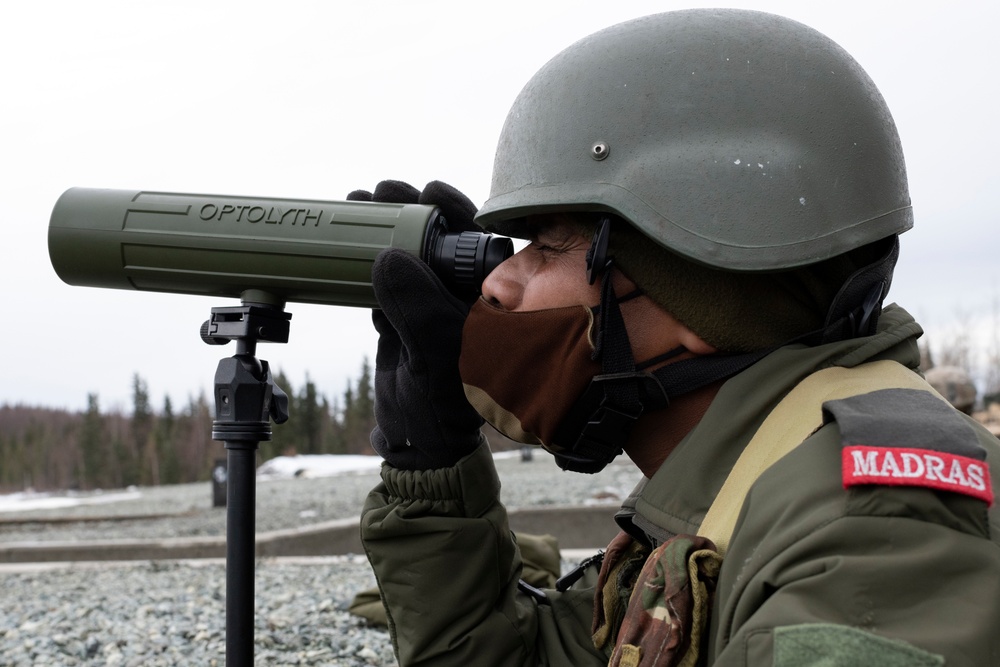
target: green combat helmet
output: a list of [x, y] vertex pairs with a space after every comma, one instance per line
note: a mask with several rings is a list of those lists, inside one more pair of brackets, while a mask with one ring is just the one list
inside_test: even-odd
[[518, 236], [510, 220], [548, 211], [606, 211], [622, 217], [662, 246], [697, 263], [733, 271], [773, 271], [811, 264], [911, 228], [912, 218], [902, 149], [892, 117], [876, 86], [851, 56], [830, 39], [803, 24], [778, 16], [754, 11], [698, 9], [653, 15], [616, 25], [576, 42], [547, 63], [521, 91], [507, 117], [496, 152], [490, 196], [476, 219], [487, 228]]
[[[618, 267], [650, 297], [722, 353], [677, 362], [643, 374], [629, 358], [619, 362], [597, 350], [603, 369], [578, 401], [565, 431], [579, 434], [574, 445], [556, 454], [559, 465], [588, 473], [616, 456], [631, 424], [624, 417], [667, 406], [668, 400], [736, 373], [789, 342], [813, 345], [873, 334], [898, 253], [897, 235], [913, 226], [902, 148], [892, 117], [876, 86], [854, 59], [829, 38], [798, 22], [758, 11], [699, 9], [652, 15], [610, 27], [572, 44], [541, 68], [517, 96], [502, 129], [495, 158], [491, 194], [475, 218], [484, 228], [511, 236], [527, 235], [526, 215], [578, 212], [597, 224], [586, 277], [592, 282], [602, 273], [602, 339], [617, 341], [616, 349], [629, 349], [624, 325], [603, 315], [618, 309], [606, 267]], [[638, 412], [630, 395], [652, 396]]]

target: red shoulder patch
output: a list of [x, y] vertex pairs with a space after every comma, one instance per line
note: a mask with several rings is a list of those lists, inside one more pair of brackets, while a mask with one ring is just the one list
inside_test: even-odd
[[843, 483], [845, 488], [857, 485], [882, 485], [919, 486], [969, 495], [992, 505], [994, 500], [988, 465], [985, 461], [935, 450], [911, 448], [881, 447], [862, 445], [849, 445], [842, 449], [842, 465]]

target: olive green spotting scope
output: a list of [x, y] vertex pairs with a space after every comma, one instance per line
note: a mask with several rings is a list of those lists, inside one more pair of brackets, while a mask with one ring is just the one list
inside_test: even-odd
[[510, 238], [472, 231], [453, 232], [437, 207], [414, 204], [303, 200], [104, 189], [70, 188], [58, 200], [51, 215], [48, 237], [50, 259], [58, 276], [70, 285], [241, 298], [245, 301], [296, 302], [363, 307], [378, 307], [371, 284], [371, 267], [380, 250], [391, 247], [404, 249], [424, 260], [453, 292], [462, 295], [477, 294], [487, 274], [513, 252]]

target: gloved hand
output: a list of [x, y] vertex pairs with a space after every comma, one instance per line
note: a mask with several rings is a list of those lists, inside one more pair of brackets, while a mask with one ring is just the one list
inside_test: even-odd
[[427, 184], [422, 192], [404, 181], [386, 180], [378, 183], [373, 193], [363, 190], [355, 190], [348, 194], [347, 200], [393, 203], [413, 203], [436, 206], [440, 209], [446, 220], [450, 232], [474, 231], [483, 232], [482, 228], [472, 221], [478, 209], [471, 200], [455, 188], [440, 181], [433, 181]]
[[[451, 466], [478, 446], [483, 420], [466, 400], [458, 368], [462, 329], [470, 306], [450, 293], [424, 262], [406, 251], [389, 248], [379, 254], [373, 265], [372, 278], [375, 295], [381, 307], [373, 311], [373, 322], [379, 334], [374, 383], [376, 427], [371, 436], [372, 447], [391, 465], [400, 469], [421, 470]], [[347, 199], [402, 203], [434, 204], [442, 210], [451, 230], [476, 229], [472, 219], [476, 209], [470, 200], [449, 185], [434, 181], [421, 192], [407, 184], [397, 181], [382, 181], [372, 194], [362, 191], [353, 191]]]

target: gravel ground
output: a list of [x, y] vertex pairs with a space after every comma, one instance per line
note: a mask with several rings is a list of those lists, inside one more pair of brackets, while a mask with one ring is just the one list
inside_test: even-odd
[[[45, 665], [172, 666], [225, 664], [225, 566], [219, 561], [164, 561], [96, 564], [0, 566], [0, 665], [14, 667]], [[386, 631], [346, 612], [355, 594], [374, 585], [374, 578], [364, 557], [347, 555], [335, 558], [258, 560], [255, 587], [255, 665], [317, 665], [345, 667], [395, 664]], [[209, 483], [132, 490], [118, 502], [0, 514], [0, 542], [142, 538], [225, 534], [225, 509], [212, 507]], [[561, 472], [548, 456], [538, 455], [529, 464], [512, 457], [497, 460], [503, 486], [502, 498], [508, 507], [619, 502], [633, 487], [639, 474], [627, 460], [616, 463], [595, 477]], [[258, 532], [357, 516], [366, 493], [378, 481], [375, 472], [311, 479], [307, 478], [261, 481], [257, 484], [257, 528]], [[147, 517], [115, 520], [110, 517]]]
[[[225, 665], [225, 564], [187, 561], [78, 566], [0, 574], [4, 591], [0, 612], [0, 664], [12, 667], [47, 665], [99, 665], [130, 667], [167, 667]], [[374, 585], [374, 578], [364, 558], [347, 556], [302, 564], [261, 561], [256, 571], [255, 663], [261, 665], [318, 665], [361, 666], [395, 664], [387, 633], [346, 612], [347, 606], [356, 592]]]

